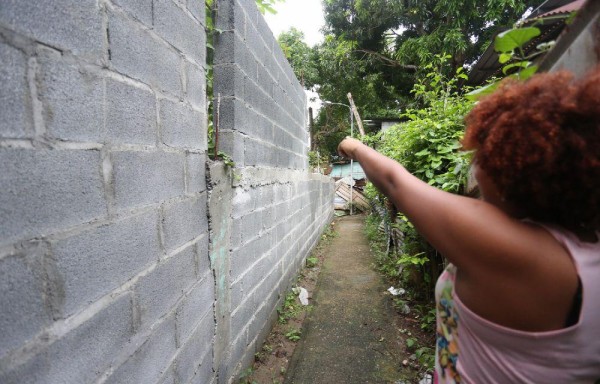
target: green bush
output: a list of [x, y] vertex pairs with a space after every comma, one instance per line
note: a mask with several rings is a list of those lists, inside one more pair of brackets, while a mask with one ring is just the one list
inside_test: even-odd
[[474, 104], [455, 91], [459, 79], [467, 78], [460, 67], [454, 78], [447, 78], [442, 75], [441, 67], [450, 56], [438, 56], [434, 62], [424, 68], [430, 72], [416, 84], [412, 92], [425, 106], [420, 109], [411, 109], [402, 115], [409, 120], [393, 127], [377, 136], [377, 148], [379, 152], [399, 162], [416, 176], [434, 186], [446, 191], [459, 193], [464, 192], [470, 160], [470, 154], [462, 151], [460, 142], [464, 133], [464, 118]]
[[[442, 68], [450, 56], [437, 56], [433, 62], [425, 67], [427, 74], [417, 83], [412, 91], [416, 99], [424, 107], [406, 111], [403, 115], [407, 120], [374, 137], [367, 138], [375, 146], [379, 152], [399, 162], [409, 171], [422, 180], [433, 186], [449, 192], [461, 194], [465, 192], [470, 160], [470, 153], [461, 151], [460, 141], [464, 133], [464, 118], [474, 104], [457, 92], [457, 83], [466, 77], [461, 67], [453, 78], [444, 77]], [[404, 235], [403, 240], [396, 248], [396, 252], [386, 246], [387, 254], [378, 257], [378, 265], [389, 277], [398, 279], [403, 286], [412, 289], [412, 297], [422, 299], [431, 297], [434, 279], [441, 270], [442, 258], [417, 232], [408, 219], [400, 213], [397, 217], [387, 218], [391, 228], [398, 228]], [[384, 202], [385, 198], [377, 192], [372, 185], [368, 185], [364, 194], [370, 199]]]

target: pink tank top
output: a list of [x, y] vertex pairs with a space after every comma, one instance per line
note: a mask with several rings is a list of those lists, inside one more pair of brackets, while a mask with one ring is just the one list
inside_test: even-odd
[[544, 332], [528, 332], [511, 329], [494, 323], [479, 316], [464, 305], [454, 291], [455, 267], [450, 265], [439, 278], [436, 287], [437, 317], [436, 353], [434, 383], [472, 383], [483, 384], [530, 383], [534, 384], [555, 383], [600, 383], [600, 242], [592, 243], [580, 242], [576, 236], [549, 226], [544, 226], [568, 251], [574, 260], [580, 278], [582, 290], [582, 301], [579, 319], [576, 324], [560, 330]]

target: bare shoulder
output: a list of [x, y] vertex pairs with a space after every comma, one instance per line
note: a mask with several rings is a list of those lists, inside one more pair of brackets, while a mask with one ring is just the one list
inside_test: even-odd
[[[487, 319], [504, 326], [525, 331], [549, 331], [563, 328], [572, 306], [578, 284], [577, 270], [569, 253], [550, 233], [540, 226], [530, 223], [508, 218], [508, 222], [502, 222], [491, 232], [473, 240], [473, 253], [469, 255], [470, 260], [462, 259], [459, 267], [460, 273], [457, 280], [457, 291], [465, 304], [475, 312]], [[493, 244], [481, 244], [488, 240]]]

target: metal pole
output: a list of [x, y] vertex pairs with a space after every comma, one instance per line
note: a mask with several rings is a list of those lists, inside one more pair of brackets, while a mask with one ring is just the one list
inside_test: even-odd
[[[345, 104], [341, 103], [337, 103], [328, 101], [324, 101], [323, 104], [330, 105], [338, 105], [348, 107], [349, 109], [351, 128], [351, 135], [349, 136], [353, 137], [354, 117], [352, 106]], [[353, 159], [351, 159], [350, 166], [351, 164], [350, 177], [351, 178], [350, 185], [350, 215], [353, 215], [353, 185], [354, 181], [353, 174]]]
[[[350, 174], [351, 178], [350, 193], [350, 215], [353, 215], [353, 186], [354, 182], [353, 173], [353, 159], [351, 159], [351, 167]], [[353, 116], [353, 112], [351, 107], [349, 107], [351, 126], [351, 137], [353, 137], [353, 125], [354, 121]]]

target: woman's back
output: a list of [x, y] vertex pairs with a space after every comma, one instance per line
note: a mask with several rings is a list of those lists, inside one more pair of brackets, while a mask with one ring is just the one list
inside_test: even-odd
[[490, 322], [469, 309], [454, 292], [455, 268], [451, 268], [439, 279], [435, 297], [438, 301], [438, 327], [436, 359], [436, 375], [439, 383], [593, 383], [600, 378], [600, 299], [600, 278], [600, 241], [593, 243], [582, 242], [570, 233], [548, 228], [550, 232], [568, 251], [576, 265], [583, 293], [580, 312], [576, 316], [575, 324], [562, 329], [545, 332], [528, 332], [516, 330]]

